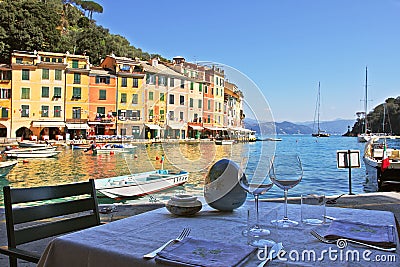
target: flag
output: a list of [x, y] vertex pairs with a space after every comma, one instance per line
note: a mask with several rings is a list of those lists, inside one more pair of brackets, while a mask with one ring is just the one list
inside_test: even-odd
[[386, 170], [389, 166], [390, 165], [390, 161], [387, 154], [386, 148], [386, 144], [385, 142], [383, 150], [383, 154], [381, 166], [381, 170], [382, 172]]

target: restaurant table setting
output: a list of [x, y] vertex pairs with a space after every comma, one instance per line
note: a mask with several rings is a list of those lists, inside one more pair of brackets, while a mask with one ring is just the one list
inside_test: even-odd
[[[172, 261], [183, 260], [174, 258], [172, 253], [177, 253], [189, 261], [200, 257], [204, 263], [196, 266], [211, 266], [209, 260], [217, 258], [217, 266], [232, 266], [240, 262], [241, 266], [257, 266], [265, 255], [247, 244], [247, 238], [241, 234], [246, 225], [246, 210], [255, 204], [251, 201], [247, 201], [243, 206], [231, 212], [225, 212], [217, 211], [205, 204], [201, 211], [190, 217], [184, 217], [171, 214], [166, 208], [162, 208], [106, 224], [59, 237], [50, 242], [41, 259], [38, 266], [100, 266], [168, 266]], [[379, 262], [382, 266], [399, 266], [398, 237], [395, 227], [391, 228], [394, 232], [391, 236], [393, 243], [397, 245], [397, 250], [393, 252], [381, 251], [353, 245], [349, 243], [341, 249], [335, 244], [324, 244], [311, 235], [309, 231], [314, 230], [323, 235], [329, 232], [330, 226], [335, 224], [329, 223], [317, 226], [303, 224], [290, 228], [272, 228], [270, 238], [277, 242], [282, 242], [286, 254], [271, 261], [267, 266], [376, 266], [375, 257], [379, 255], [387, 258], [395, 256], [395, 262]], [[327, 207], [327, 215], [351, 222], [359, 222], [387, 227], [396, 224], [393, 213], [385, 211], [362, 210]], [[179, 235], [183, 228], [191, 228], [190, 236], [182, 243], [178, 242], [166, 249], [154, 259], [144, 259], [143, 256], [169, 240]], [[278, 209], [278, 213], [283, 214], [283, 208], [281, 204], [260, 201], [260, 209]], [[288, 214], [294, 219], [300, 220], [300, 205], [288, 204]], [[231, 256], [217, 257], [220, 253], [228, 253], [223, 248], [230, 248], [234, 246], [234, 255], [240, 256], [237, 262]], [[360, 260], [345, 260], [345, 253], [351, 250], [360, 253]], [[305, 255], [304, 251], [314, 251], [317, 259], [302, 259], [302, 254]], [[196, 248], [196, 244], [206, 245], [211, 249], [204, 251], [201, 247]], [[367, 260], [362, 255], [367, 249], [371, 252]], [[200, 262], [196, 261], [186, 266], [195, 266]], [[189, 250], [186, 254], [182, 253], [186, 248]], [[331, 249], [331, 260], [328, 253]]]
[[[296, 155], [293, 159], [292, 169], [285, 168], [283, 160], [276, 158], [263, 165], [251, 175], [245, 172], [246, 156], [239, 165], [232, 161], [223, 158], [211, 167], [205, 182], [203, 199], [185, 194], [174, 196], [166, 203], [166, 207], [62, 236], [50, 241], [39, 262], [38, 267], [129, 266], [233, 266], [320, 266], [377, 266], [400, 266], [400, 258], [398, 246], [399, 242], [394, 214], [386, 211], [326, 207], [319, 197], [310, 202], [304, 201], [303, 205], [287, 203], [287, 192], [301, 181], [303, 173], [300, 158]], [[273, 183], [284, 190], [285, 204], [258, 200], [264, 194], [271, 188]], [[254, 201], [248, 200], [246, 192], [254, 196]]]

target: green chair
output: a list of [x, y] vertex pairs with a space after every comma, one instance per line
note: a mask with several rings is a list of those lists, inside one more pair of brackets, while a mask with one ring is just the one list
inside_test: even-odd
[[27, 188], [11, 188], [8, 186], [3, 187], [8, 246], [0, 246], [0, 253], [8, 255], [11, 267], [17, 266], [17, 258], [38, 264], [41, 255], [27, 250], [17, 248], [17, 246], [38, 240], [79, 230], [98, 225], [100, 224], [100, 220], [94, 180], [90, 179], [89, 181], [77, 183], [52, 186], [47, 186]]

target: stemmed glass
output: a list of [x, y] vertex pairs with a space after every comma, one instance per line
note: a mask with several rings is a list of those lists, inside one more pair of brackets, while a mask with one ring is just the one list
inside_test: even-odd
[[255, 199], [255, 213], [256, 219], [255, 224], [249, 226], [246, 230], [241, 233], [248, 236], [250, 235], [255, 237], [259, 240], [255, 243], [251, 244], [260, 247], [268, 247], [273, 246], [275, 242], [264, 237], [270, 235], [270, 231], [266, 229], [260, 224], [259, 211], [259, 196], [267, 192], [273, 185], [268, 175], [270, 166], [270, 163], [267, 161], [265, 165], [261, 164], [257, 165], [252, 175], [246, 175], [244, 171], [248, 162], [248, 157], [242, 158], [240, 167], [238, 173], [238, 178], [240, 186], [247, 192], [253, 195]]
[[273, 156], [271, 160], [271, 166], [270, 170], [269, 175], [273, 184], [284, 190], [284, 196], [285, 200], [284, 209], [284, 217], [283, 219], [272, 221], [279, 227], [287, 228], [285, 227], [292, 227], [298, 225], [298, 221], [291, 220], [288, 218], [287, 211], [287, 200], [288, 190], [294, 187], [299, 184], [303, 176], [303, 170], [301, 161], [298, 155], [294, 154], [290, 154], [286, 155], [282, 154]]

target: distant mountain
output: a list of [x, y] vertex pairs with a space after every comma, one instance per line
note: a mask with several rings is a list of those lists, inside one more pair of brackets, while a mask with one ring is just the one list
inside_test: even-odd
[[[294, 123], [285, 121], [283, 122], [259, 122], [253, 119], [246, 118], [244, 121], [244, 124], [247, 129], [255, 130], [258, 133], [262, 132], [266, 134], [273, 134], [275, 129], [277, 134], [313, 134], [313, 122], [306, 122]], [[325, 131], [331, 134], [339, 134], [341, 135], [347, 132], [348, 127], [354, 125], [355, 120], [344, 120], [338, 119], [340, 120], [320, 122], [320, 129]]]
[[262, 132], [262, 133], [267, 134], [274, 134], [276, 128], [276, 133], [279, 134], [310, 134], [312, 133], [312, 129], [310, 127], [302, 125], [298, 125], [290, 122], [282, 122], [278, 123], [268, 122], [257, 122], [256, 120], [250, 119], [245, 119], [244, 123], [245, 127], [245, 128], [253, 130], [257, 132], [258, 134]]
[[[350, 127], [350, 131], [355, 122], [355, 120], [351, 120], [337, 119], [339, 120], [330, 121], [326, 121], [320, 122], [320, 129], [326, 131], [327, 133], [334, 134], [343, 134], [347, 132], [348, 130], [349, 125]], [[306, 122], [304, 123], [299, 123], [299, 124], [307, 126], [313, 129], [314, 123], [315, 122]], [[315, 131], [318, 130], [316, 129], [317, 125], [315, 125]]]

